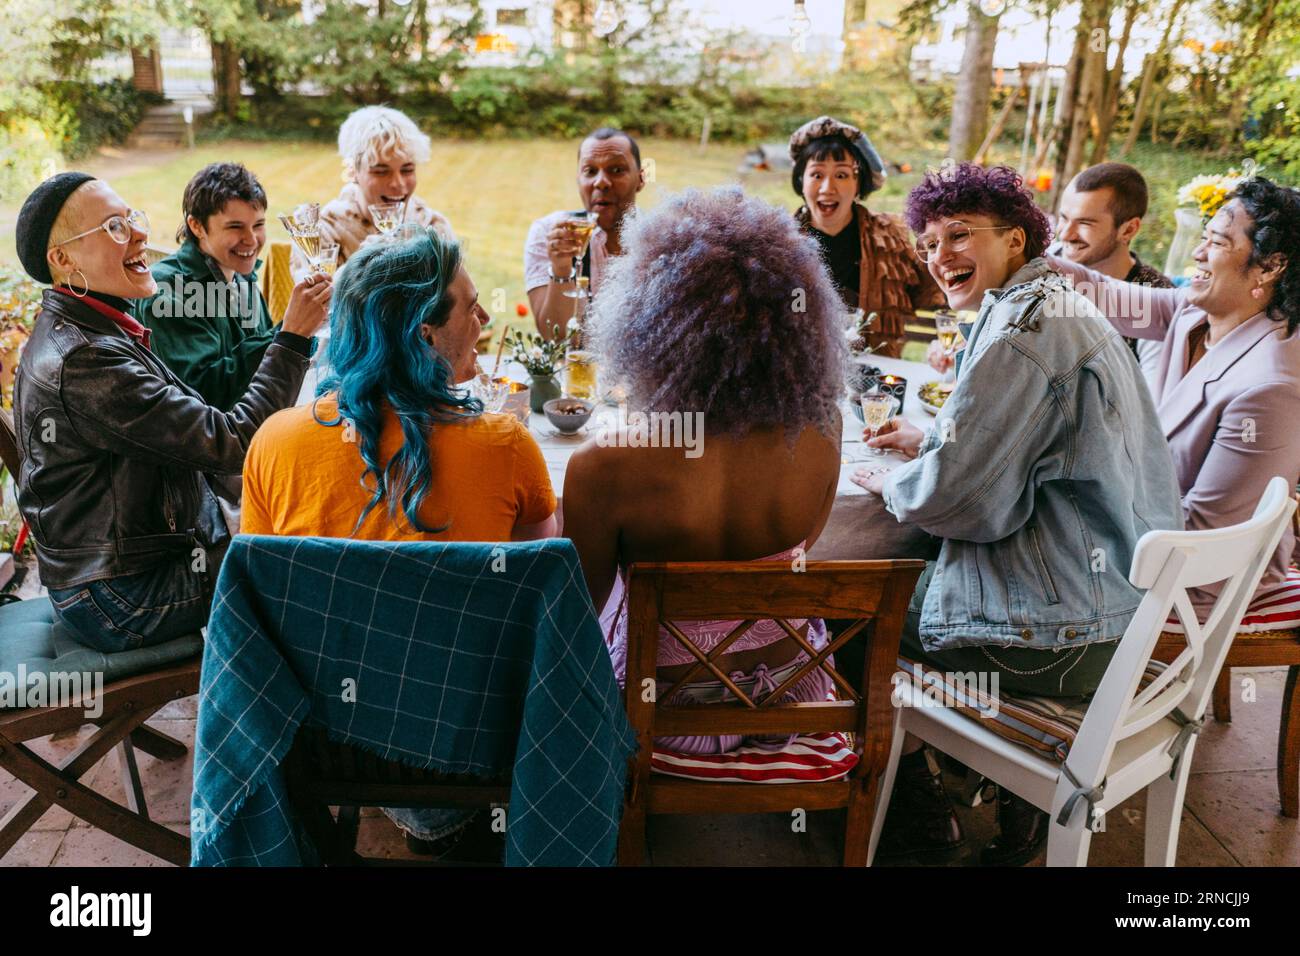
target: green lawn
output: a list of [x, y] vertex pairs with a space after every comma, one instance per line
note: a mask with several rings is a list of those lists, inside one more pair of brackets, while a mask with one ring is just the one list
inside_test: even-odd
[[[449, 217], [458, 235], [465, 241], [469, 267], [486, 306], [508, 322], [517, 322], [515, 306], [527, 302], [522, 283], [522, 246], [531, 220], [548, 212], [578, 205], [574, 181], [577, 144], [569, 140], [436, 141], [432, 161], [420, 170], [419, 195]], [[258, 175], [269, 195], [272, 215], [305, 201], [326, 201], [336, 195], [341, 183], [338, 157], [329, 145], [314, 143], [219, 141], [200, 145], [195, 150], [158, 153], [121, 152], [82, 163], [82, 167], [109, 180], [128, 203], [146, 210], [154, 227], [153, 244], [171, 249], [180, 216], [180, 199], [188, 179], [200, 166], [213, 161], [242, 161]], [[696, 143], [653, 139], [642, 142], [643, 158], [653, 177], [641, 197], [642, 206], [653, 207], [665, 194], [691, 186], [705, 187], [737, 181], [745, 147], [738, 144], [714, 144], [701, 151]], [[1216, 171], [1229, 165], [1227, 161], [1142, 145], [1131, 160], [1149, 175], [1153, 208], [1136, 247], [1141, 255], [1159, 267], [1173, 230], [1172, 212], [1176, 187], [1195, 173]], [[785, 174], [767, 173], [746, 176], [745, 187], [758, 196], [793, 209], [798, 204]], [[870, 198], [873, 208], [897, 212], [921, 172], [891, 176], [883, 192]], [[0, 207], [0, 262], [15, 264], [12, 235], [16, 207]], [[890, 155], [920, 171], [940, 158], [942, 144], [934, 143], [905, 155]], [[1014, 161], [1015, 144], [1006, 142], [992, 158], [996, 161]], [[273, 215], [269, 237], [284, 240], [288, 238]]]

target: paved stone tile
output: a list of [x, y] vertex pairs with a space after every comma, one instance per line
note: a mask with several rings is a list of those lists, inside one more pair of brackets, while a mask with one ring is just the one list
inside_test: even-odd
[[[172, 864], [124, 842], [105, 832], [92, 827], [73, 827], [68, 830], [50, 866], [96, 867], [105, 866], [130, 867], [166, 867]], [[189, 826], [172, 828], [185, 833], [189, 833]]]
[[1263, 771], [1228, 773], [1193, 773], [1188, 786], [1185, 805], [1240, 863], [1247, 866], [1292, 867], [1300, 866], [1300, 821], [1281, 816], [1275, 771]]
[[[1267, 770], [1275, 768], [1277, 741], [1280, 727], [1281, 705], [1287, 668], [1233, 668], [1232, 722], [1224, 724], [1209, 718], [1202, 730], [1194, 758], [1193, 772], [1239, 770]], [[1243, 700], [1253, 694], [1254, 700]]]
[[39, 831], [33, 830], [23, 835], [0, 861], [0, 867], [46, 867], [50, 866], [65, 835], [64, 831], [43, 830]]
[[[192, 790], [194, 720], [155, 720], [149, 722], [150, 726], [183, 742], [188, 747], [188, 753], [179, 760], [158, 760], [137, 747], [135, 754], [150, 818], [166, 825], [189, 822], [190, 816], [190, 801]], [[125, 803], [125, 793], [122, 783], [119, 759], [115, 750], [101, 762], [95, 789], [119, 803]], [[74, 827], [87, 827], [85, 821], [77, 819], [72, 822]]]

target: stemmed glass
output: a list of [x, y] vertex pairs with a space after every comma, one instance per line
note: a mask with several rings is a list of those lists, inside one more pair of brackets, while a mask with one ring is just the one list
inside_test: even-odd
[[296, 207], [291, 213], [279, 214], [278, 218], [289, 234], [294, 243], [304, 255], [309, 263], [314, 263], [319, 255], [321, 242], [319, 226], [320, 203], [304, 203]]
[[[597, 216], [589, 211], [583, 210], [566, 213], [563, 222], [573, 234], [579, 245], [573, 260], [574, 264], [574, 274], [577, 287], [572, 291], [563, 292], [565, 296], [581, 300], [587, 296], [587, 284], [583, 283], [582, 265], [592, 235], [597, 223]], [[575, 303], [575, 318], [577, 315], [577, 303]]]
[[937, 336], [943, 350], [944, 356], [950, 359], [955, 355], [957, 342], [960, 334], [957, 316], [951, 313], [939, 312], [935, 317]]
[[320, 246], [317, 254], [311, 261], [311, 266], [313, 270], [322, 275], [333, 276], [337, 268], [339, 253], [339, 246], [336, 242]]
[[485, 412], [494, 413], [500, 412], [511, 392], [511, 384], [509, 380], [504, 378], [495, 378], [485, 371], [481, 370], [470, 385], [471, 394], [482, 401]]
[[368, 208], [372, 221], [380, 234], [385, 235], [395, 232], [405, 220], [406, 202], [392, 202], [390, 203], [370, 204]]
[[[874, 439], [882, 428], [894, 414], [899, 404], [898, 400], [892, 393], [878, 388], [874, 388], [862, 394], [859, 399], [865, 427], [870, 433], [870, 438]], [[877, 448], [872, 448], [864, 442], [865, 455], [854, 460], [865, 461], [886, 456], [885, 452]]]

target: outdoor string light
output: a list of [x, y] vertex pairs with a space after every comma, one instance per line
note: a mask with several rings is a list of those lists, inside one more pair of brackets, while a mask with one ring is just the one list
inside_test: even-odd
[[805, 0], [795, 0], [794, 7], [790, 23], [790, 32], [793, 37], [803, 37], [811, 31], [811, 22], [805, 6]]

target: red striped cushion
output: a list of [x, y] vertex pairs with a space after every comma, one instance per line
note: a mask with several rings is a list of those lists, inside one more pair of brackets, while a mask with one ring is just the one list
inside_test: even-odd
[[[1236, 633], [1247, 634], [1274, 631], [1282, 631], [1300, 628], [1300, 569], [1292, 567], [1283, 583], [1258, 590], [1248, 608]], [[1182, 634], [1185, 629], [1172, 611], [1165, 627], [1166, 632]]]
[[778, 752], [754, 746], [745, 746], [725, 754], [691, 755], [655, 748], [651, 765], [653, 772], [671, 776], [715, 782], [760, 783], [801, 783], [827, 781], [841, 778], [850, 772], [859, 759], [853, 749], [850, 735], [836, 732], [799, 736]]

